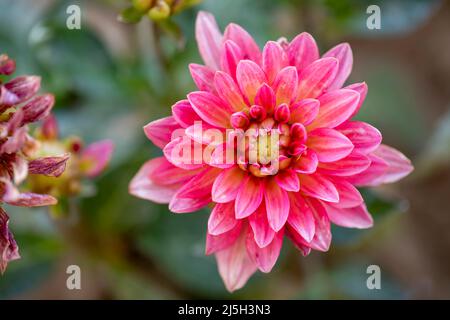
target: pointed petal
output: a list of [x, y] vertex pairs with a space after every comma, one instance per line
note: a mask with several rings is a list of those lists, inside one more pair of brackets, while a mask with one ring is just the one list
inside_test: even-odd
[[148, 139], [152, 141], [155, 145], [162, 149], [171, 141], [172, 135], [175, 130], [181, 128], [177, 121], [176, 121], [174, 117], [171, 116], [163, 118], [151, 122], [144, 127], [144, 131]]
[[365, 154], [369, 153], [377, 149], [380, 144], [382, 140], [382, 136], [378, 129], [372, 126], [367, 123], [359, 121], [347, 121], [342, 124], [335, 129], [342, 133], [350, 139], [356, 150]]
[[298, 176], [296, 172], [292, 170], [284, 170], [276, 174], [275, 179], [278, 185], [282, 188], [287, 191], [298, 192], [300, 188], [300, 185]]
[[350, 183], [342, 179], [333, 179], [333, 183], [338, 191], [339, 195], [339, 202], [332, 205], [336, 208], [352, 208], [361, 205], [364, 201], [359, 191]]
[[235, 217], [234, 210], [234, 203], [232, 202], [223, 204], [221, 203], [216, 204], [209, 217], [208, 224], [208, 234], [213, 235], [217, 235], [222, 234], [231, 230], [237, 225], [238, 221]]
[[264, 107], [267, 113], [271, 113], [273, 112], [275, 108], [276, 100], [275, 94], [273, 90], [270, 86], [265, 83], [258, 89], [255, 99], [255, 104]]
[[317, 154], [312, 150], [310, 149], [306, 149], [302, 154], [299, 159], [296, 160], [292, 167], [293, 169], [294, 170], [298, 173], [310, 174], [315, 172], [318, 166], [319, 161], [318, 160]]
[[414, 168], [412, 165], [410, 160], [403, 154], [399, 151], [393, 148], [386, 145], [382, 144], [372, 153], [381, 158], [388, 164], [388, 168], [386, 172], [378, 179], [371, 184], [376, 185], [384, 183], [391, 183], [396, 182], [401, 179], [408, 175], [412, 172]]
[[180, 100], [172, 106], [172, 113], [173, 117], [175, 120], [181, 127], [186, 128], [192, 125], [194, 125], [195, 121], [201, 121], [201, 118], [200, 118], [192, 107], [188, 100]]
[[290, 65], [294, 65], [299, 71], [305, 70], [304, 69], [319, 58], [319, 51], [316, 43], [313, 37], [309, 33], [303, 32], [294, 38], [290, 43], [287, 49], [287, 52], [290, 63]]
[[271, 271], [275, 264], [281, 251], [283, 240], [284, 230], [282, 230], [275, 235], [271, 243], [261, 249], [256, 243], [254, 239], [251, 229], [247, 238], [247, 250], [250, 257], [255, 263], [258, 267], [261, 272], [267, 273]]
[[312, 211], [300, 193], [289, 193], [290, 205], [290, 211], [289, 216], [287, 222], [292, 228], [297, 233], [307, 242], [311, 242], [314, 236], [315, 232], [315, 222], [314, 217]]
[[337, 74], [333, 82], [329, 85], [329, 90], [335, 90], [341, 88], [347, 79], [351, 72], [353, 63], [353, 56], [351, 48], [348, 43], [343, 43], [336, 46], [325, 53], [323, 57], [333, 57], [339, 60], [339, 66]]
[[[34, 96], [38, 91], [40, 87], [41, 78], [37, 76], [20, 76], [15, 78], [4, 84], [4, 88], [8, 93], [8, 99], [0, 101], [0, 104], [6, 104], [10, 106], [24, 102]], [[5, 97], [4, 93], [1, 97]]]
[[301, 185], [301, 192], [306, 195], [326, 201], [335, 203], [339, 202], [339, 194], [336, 188], [332, 182], [326, 176], [316, 173], [310, 175], [303, 175], [303, 174], [299, 176]]
[[255, 97], [260, 86], [267, 81], [263, 71], [261, 69], [255, 62], [248, 60], [241, 60], [238, 64], [236, 74], [237, 81], [242, 92], [251, 104], [254, 104]]
[[23, 112], [23, 117], [22, 124], [30, 123], [33, 122], [45, 119], [50, 113], [54, 105], [55, 99], [53, 95], [49, 94], [44, 95], [35, 97], [30, 100], [21, 108]]
[[110, 161], [112, 154], [114, 150], [114, 143], [110, 140], [101, 140], [103, 141], [98, 141], [89, 145], [82, 151], [80, 161], [81, 170], [84, 175], [91, 178], [98, 175], [106, 168]]
[[181, 136], [173, 140], [166, 145], [163, 150], [164, 155], [169, 162], [175, 166], [187, 170], [196, 169], [204, 165], [203, 152], [203, 146], [198, 141], [192, 140], [187, 136]]
[[197, 87], [200, 91], [207, 91], [213, 93], [215, 92], [215, 89], [213, 85], [214, 75], [214, 71], [208, 67], [201, 65], [192, 63], [190, 64], [189, 65], [189, 69], [192, 77]]
[[191, 92], [193, 93], [188, 94], [188, 99], [192, 106], [196, 112], [203, 120], [212, 125], [221, 128], [231, 128], [230, 117], [233, 112], [231, 108], [224, 102], [220, 99], [214, 95], [210, 93], [201, 91]]
[[293, 66], [288, 66], [281, 70], [277, 75], [274, 81], [273, 86], [274, 91], [276, 96], [276, 104], [279, 105], [285, 103], [289, 105], [296, 97], [297, 92], [298, 79], [297, 70]]
[[368, 87], [366, 83], [364, 82], [360, 82], [362, 83], [358, 83], [352, 84], [344, 88], [347, 89], [354, 90], [360, 94], [360, 98], [358, 104], [356, 108], [351, 116], [352, 117], [358, 113], [363, 103], [364, 102], [368, 92]]
[[261, 248], [265, 247], [271, 243], [275, 235], [275, 231], [270, 227], [268, 222], [266, 209], [264, 201], [257, 210], [253, 214], [249, 216], [249, 223], [253, 231], [254, 239], [255, 243]]
[[357, 106], [359, 99], [359, 95], [356, 91], [345, 89], [339, 89], [325, 94], [318, 98], [320, 105], [319, 113], [313, 122], [308, 127], [308, 129], [321, 128], [325, 127], [329, 128], [333, 128], [339, 125], [348, 119], [353, 113]]
[[272, 229], [277, 232], [284, 226], [287, 220], [289, 213], [289, 209], [290, 205], [288, 195], [286, 191], [279, 187], [275, 179], [271, 178], [267, 178], [265, 182], [264, 194], [265, 202], [269, 224]]
[[221, 57], [221, 62], [222, 70], [229, 74], [235, 81], [236, 77], [236, 70], [238, 62], [243, 59], [243, 54], [241, 48], [234, 42], [230, 40], [226, 40], [224, 46], [223, 53]]
[[331, 221], [335, 224], [343, 227], [363, 229], [373, 227], [373, 218], [367, 210], [366, 205], [362, 204], [356, 207], [350, 208], [338, 208], [331, 205], [324, 204], [328, 215]]
[[214, 80], [215, 87], [218, 95], [221, 99], [229, 104], [234, 112], [242, 111], [243, 109], [247, 107], [242, 94], [239, 88], [234, 80], [227, 74], [221, 71], [217, 71], [215, 75]]
[[315, 151], [317, 155], [320, 162], [331, 162], [339, 160], [344, 158], [349, 155], [352, 151], [354, 147], [350, 140], [345, 136], [341, 133], [336, 130], [332, 129], [324, 128], [320, 128], [309, 132], [308, 139], [307, 143], [308, 147]]
[[198, 13], [196, 21], [196, 28], [195, 33], [200, 53], [206, 65], [214, 70], [219, 69], [221, 47], [222, 45], [222, 35], [218, 27], [213, 15], [209, 13], [202, 11]]
[[357, 151], [353, 151], [350, 155], [340, 160], [334, 162], [326, 163], [319, 163], [319, 171], [322, 173], [335, 176], [351, 176], [362, 172], [366, 170], [370, 166], [371, 162], [370, 158]]
[[281, 45], [274, 41], [268, 41], [265, 46], [263, 50], [262, 61], [262, 68], [266, 75], [268, 80], [268, 84], [272, 84], [275, 79], [280, 71], [284, 68], [289, 65], [289, 61], [287, 55], [281, 46]]
[[237, 222], [235, 226], [226, 232], [215, 235], [213, 235], [208, 232], [206, 236], [206, 241], [205, 254], [210, 255], [219, 251], [227, 248], [234, 244], [242, 232], [242, 228], [243, 224], [242, 221], [237, 220]]
[[263, 196], [263, 184], [260, 179], [252, 176], [248, 176], [240, 188], [235, 202], [235, 207], [236, 219], [241, 219], [246, 217], [253, 213], [259, 206], [261, 204]]
[[243, 183], [245, 176], [245, 172], [237, 166], [222, 171], [214, 182], [212, 189], [212, 198], [214, 202], [225, 203], [233, 200], [236, 198], [242, 183]]
[[301, 123], [305, 126], [309, 125], [316, 118], [319, 113], [319, 108], [320, 104], [319, 100], [313, 99], [304, 99], [296, 103], [291, 106], [291, 113], [290, 122], [293, 123], [297, 122]]
[[239, 48], [241, 48], [242, 52], [244, 56], [243, 59], [249, 59], [253, 61], [258, 64], [262, 63], [261, 62], [261, 53], [259, 48], [254, 39], [240, 26], [236, 24], [232, 23], [226, 27], [224, 34], [224, 41], [231, 40], [236, 43]]
[[359, 173], [345, 178], [347, 181], [356, 186], [369, 186], [373, 184], [383, 176], [388, 169], [388, 165], [386, 161], [385, 161], [379, 157], [369, 153], [368, 157], [371, 162], [367, 169]]
[[316, 250], [325, 252], [329, 249], [331, 242], [332, 237], [330, 224], [330, 220], [327, 214], [326, 210], [321, 201], [316, 200], [308, 197], [307, 201], [309, 206], [312, 210], [314, 216], [315, 222], [315, 234], [313, 240], [309, 244], [310, 247]]
[[301, 253], [304, 257], [310, 254], [311, 250], [311, 248], [304, 238], [295, 230], [291, 227], [288, 225], [286, 229], [286, 234], [290, 239], [295, 246]]
[[28, 167], [29, 173], [34, 174], [44, 174], [44, 175], [57, 177], [61, 175], [64, 171], [66, 167], [67, 160], [68, 160], [70, 156], [69, 152], [60, 156], [48, 157], [44, 157], [35, 159], [29, 162]]
[[325, 91], [335, 78], [338, 68], [338, 63], [337, 59], [333, 58], [323, 58], [316, 61], [312, 63], [302, 71], [299, 75], [299, 82], [297, 99], [299, 100], [307, 98], [315, 98], [321, 95]]

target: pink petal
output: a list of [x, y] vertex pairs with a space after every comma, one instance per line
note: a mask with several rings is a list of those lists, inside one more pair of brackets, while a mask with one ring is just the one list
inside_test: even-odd
[[105, 169], [109, 162], [111, 158], [114, 148], [114, 143], [110, 140], [103, 140], [91, 144], [86, 147], [82, 152], [80, 161], [82, 168], [82, 172], [88, 177], [92, 178], [98, 175]]
[[213, 94], [206, 92], [199, 91], [188, 94], [188, 99], [192, 106], [196, 112], [203, 120], [212, 125], [221, 128], [227, 128], [231, 127], [230, 121], [230, 117], [233, 112], [231, 108], [224, 102]]
[[338, 60], [334, 58], [322, 58], [312, 63], [304, 69], [299, 75], [299, 82], [297, 100], [308, 98], [315, 98], [321, 95], [325, 91], [335, 78], [338, 68]]
[[265, 83], [258, 89], [255, 99], [255, 104], [264, 107], [267, 113], [271, 113], [273, 112], [275, 108], [276, 100], [275, 94], [272, 88]]
[[213, 235], [217, 235], [222, 234], [229, 231], [235, 227], [239, 221], [235, 219], [234, 214], [234, 203], [232, 202], [223, 204], [221, 203], [216, 204], [209, 217], [208, 224], [208, 234]]
[[318, 166], [319, 161], [318, 160], [317, 154], [312, 150], [310, 149], [306, 149], [302, 154], [298, 160], [296, 160], [292, 167], [293, 169], [294, 170], [298, 173], [310, 174], [315, 172]]
[[300, 185], [298, 176], [296, 172], [292, 170], [283, 170], [276, 175], [275, 178], [276, 181], [280, 187], [287, 191], [298, 192], [300, 188]]
[[172, 133], [177, 129], [181, 128], [177, 121], [176, 121], [174, 117], [170, 116], [164, 118], [153, 121], [148, 124], [144, 127], [144, 131], [148, 139], [149, 139], [157, 146], [162, 149], [170, 142], [172, 137]]
[[330, 225], [330, 220], [327, 214], [326, 210], [321, 201], [316, 200], [308, 197], [307, 201], [311, 209], [314, 216], [315, 222], [315, 234], [313, 240], [309, 244], [310, 247], [316, 250], [327, 252], [330, 246], [332, 237]]
[[319, 51], [315, 41], [313, 37], [309, 33], [303, 32], [292, 40], [287, 48], [287, 52], [290, 63], [290, 65], [294, 65], [299, 71], [305, 70], [304, 69], [319, 58]]
[[235, 226], [226, 232], [215, 235], [207, 233], [206, 240], [205, 255], [210, 255], [219, 251], [227, 248], [234, 244], [242, 232], [242, 228], [243, 224], [242, 221], [236, 220], [237, 222]]
[[[173, 117], [175, 120], [181, 127], [186, 128], [192, 125], [197, 121], [201, 121], [201, 119], [197, 114], [190, 104], [188, 100], [180, 100], [172, 106], [172, 111]], [[170, 142], [170, 137], [169, 140]]]
[[401, 179], [410, 174], [414, 169], [412, 165], [410, 160], [403, 154], [399, 151], [393, 148], [386, 145], [382, 144], [372, 153], [385, 161], [388, 165], [387, 171], [378, 179], [372, 182], [371, 185], [377, 185], [385, 183], [391, 183], [396, 182]]
[[311, 175], [300, 175], [301, 191], [303, 194], [326, 201], [335, 203], [339, 202], [339, 194], [336, 188], [329, 178], [323, 175], [315, 173]]
[[266, 78], [263, 71], [261, 69], [256, 63], [250, 60], [241, 60], [237, 66], [236, 75], [237, 81], [242, 92], [251, 104], [254, 104], [255, 98], [258, 91], [262, 84], [266, 82]]
[[356, 91], [345, 89], [339, 89], [325, 94], [318, 98], [320, 105], [319, 113], [313, 122], [307, 127], [310, 129], [325, 127], [334, 128], [348, 119], [353, 113], [357, 106], [359, 99], [359, 95]]
[[219, 272], [223, 280], [228, 291], [232, 292], [243, 287], [250, 277], [257, 269], [255, 264], [248, 255], [246, 245], [246, 236], [244, 232], [242, 232], [241, 236], [229, 247], [216, 253], [216, 258], [218, 265]]
[[354, 151], [346, 157], [340, 160], [334, 162], [326, 163], [320, 163], [319, 168], [321, 173], [327, 174], [335, 176], [351, 176], [362, 172], [366, 170], [370, 165], [371, 161], [368, 157], [357, 151]]
[[204, 165], [203, 152], [203, 146], [199, 143], [191, 139], [187, 136], [180, 136], [169, 143], [164, 147], [163, 152], [167, 160], [175, 166], [187, 170], [196, 169]]
[[60, 156], [38, 158], [30, 161], [28, 165], [29, 173], [36, 174], [44, 174], [44, 175], [57, 177], [61, 175], [64, 171], [66, 167], [67, 160], [68, 160], [70, 156], [69, 152], [65, 154]]
[[[15, 105], [24, 102], [34, 96], [38, 91], [40, 87], [41, 78], [37, 76], [20, 76], [15, 78], [4, 84], [4, 88], [8, 93], [8, 100], [2, 100], [0, 104], [5, 104], [9, 106]], [[1, 96], [4, 98], [4, 94]]]
[[222, 69], [227, 73], [235, 80], [236, 78], [236, 70], [238, 62], [243, 59], [243, 54], [241, 48], [234, 42], [230, 40], [226, 40], [224, 44], [223, 54], [221, 58], [221, 65]]
[[291, 116], [290, 121], [292, 124], [296, 122], [301, 123], [305, 126], [309, 125], [316, 118], [319, 113], [319, 109], [320, 103], [317, 99], [304, 99], [296, 103], [291, 106]]
[[287, 221], [291, 228], [303, 238], [307, 242], [311, 242], [314, 236], [315, 232], [315, 222], [314, 217], [312, 211], [300, 193], [289, 193], [290, 205], [290, 211], [289, 216]]
[[245, 177], [245, 172], [237, 166], [225, 170], [218, 176], [214, 182], [212, 189], [212, 198], [214, 202], [225, 203], [233, 200], [236, 198], [242, 183]]
[[349, 182], [354, 185], [359, 186], [368, 186], [373, 185], [376, 181], [380, 179], [388, 169], [388, 163], [379, 157], [372, 154], [369, 154], [368, 156], [371, 162], [367, 169], [359, 173], [345, 178]]
[[190, 64], [189, 65], [189, 69], [191, 73], [191, 75], [196, 85], [200, 91], [206, 91], [214, 93], [215, 89], [213, 85], [214, 75], [214, 71], [208, 67], [201, 65], [192, 63]]
[[263, 50], [262, 63], [262, 68], [266, 75], [268, 80], [269, 84], [272, 84], [276, 77], [279, 72], [284, 68], [289, 65], [289, 61], [287, 55], [281, 46], [281, 45], [274, 41], [268, 41], [265, 46]]
[[333, 179], [333, 183], [338, 191], [339, 195], [339, 202], [332, 205], [337, 208], [350, 208], [355, 207], [361, 205], [364, 201], [359, 191], [350, 183], [342, 179]]
[[382, 136], [380, 132], [374, 127], [364, 122], [358, 121], [347, 121], [342, 124], [335, 129], [342, 133], [350, 139], [356, 150], [365, 154], [369, 153], [377, 149], [380, 144], [382, 140]]
[[212, 14], [202, 11], [200, 11], [197, 16], [196, 23], [196, 28], [195, 33], [200, 53], [206, 65], [214, 70], [219, 69], [220, 57], [222, 42], [222, 35]]
[[223, 72], [219, 71], [215, 73], [214, 81], [215, 87], [220, 98], [229, 104], [234, 112], [240, 111], [247, 107], [241, 92], [235, 81], [227, 74]]
[[277, 75], [272, 86], [274, 90], [276, 97], [276, 104], [279, 105], [285, 103], [289, 105], [296, 97], [297, 91], [296, 93], [298, 83], [298, 79], [297, 70], [293, 66], [288, 66], [280, 71]]
[[287, 235], [295, 246], [301, 253], [304, 257], [305, 256], [309, 255], [311, 251], [311, 248], [304, 238], [292, 228], [293, 227], [287, 226], [287, 231], [286, 233]]
[[343, 209], [344, 208], [339, 208], [329, 205], [324, 204], [328, 215], [331, 221], [335, 224], [343, 227], [363, 229], [373, 227], [373, 220], [364, 203], [356, 207]]
[[258, 46], [252, 37], [243, 28], [236, 24], [232, 23], [226, 27], [224, 34], [224, 41], [231, 40], [236, 43], [239, 48], [241, 48], [243, 55], [243, 59], [249, 59], [253, 61], [258, 64], [262, 63], [261, 62], [261, 54], [260, 50]]
[[368, 87], [366, 83], [364, 82], [360, 82], [362, 83], [358, 83], [352, 84], [344, 88], [347, 89], [354, 90], [360, 94], [360, 98], [357, 106], [354, 112], [351, 116], [352, 117], [358, 113], [363, 103], [364, 102], [368, 92]]
[[353, 63], [353, 56], [351, 48], [348, 43], [342, 43], [329, 50], [323, 57], [333, 57], [339, 60], [339, 66], [337, 74], [333, 82], [329, 85], [329, 90], [333, 90], [341, 88], [347, 79], [351, 72]]
[[223, 144], [217, 146], [212, 153], [211, 156], [210, 160], [208, 164], [211, 166], [224, 169], [232, 167], [236, 162], [234, 154], [234, 148], [230, 147], [227, 143], [223, 143]]
[[275, 236], [275, 232], [269, 225], [267, 217], [267, 213], [264, 201], [260, 206], [254, 213], [249, 216], [249, 223], [253, 231], [254, 240], [259, 247], [262, 248], [270, 244]]
[[24, 115], [23, 116], [22, 124], [29, 123], [45, 119], [50, 113], [55, 103], [55, 99], [53, 95], [49, 94], [44, 95], [35, 97], [30, 100], [21, 108]]
[[288, 195], [286, 191], [279, 187], [275, 179], [271, 178], [267, 178], [265, 183], [264, 194], [265, 202], [269, 224], [272, 229], [277, 232], [284, 226], [287, 220], [289, 213], [289, 209], [290, 205]]
[[324, 128], [320, 128], [309, 132], [308, 139], [307, 143], [308, 147], [315, 151], [317, 155], [320, 162], [331, 162], [339, 160], [344, 158], [351, 153], [354, 147], [350, 140], [345, 136], [341, 133], [336, 130], [332, 129]]
[[184, 213], [196, 211], [207, 205], [211, 202], [211, 191], [214, 181], [220, 172], [220, 170], [216, 168], [209, 168], [195, 176], [181, 187], [172, 198], [169, 204], [169, 210], [175, 213]]
[[274, 237], [271, 243], [261, 249], [255, 242], [252, 232], [250, 230], [247, 240], [247, 250], [250, 257], [256, 264], [261, 272], [267, 273], [271, 271], [275, 264], [277, 260], [280, 253], [282, 247], [284, 231], [282, 230], [274, 236]]
[[253, 213], [259, 206], [261, 204], [263, 196], [263, 184], [260, 178], [257, 178], [252, 176], [248, 176], [244, 182], [242, 183], [235, 201], [235, 209], [236, 219], [241, 219], [246, 217]]

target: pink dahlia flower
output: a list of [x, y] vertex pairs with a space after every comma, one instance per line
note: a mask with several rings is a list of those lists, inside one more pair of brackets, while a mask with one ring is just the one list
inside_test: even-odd
[[[211, 13], [200, 12], [196, 24], [196, 39], [205, 65], [191, 64], [190, 71], [199, 91], [189, 93], [186, 99], [173, 104], [171, 116], [151, 122], [144, 127], [147, 137], [164, 152], [164, 156], [147, 161], [130, 183], [130, 194], [159, 203], [169, 203], [169, 209], [176, 213], [193, 212], [211, 203], [215, 205], [209, 218], [206, 242], [206, 254], [215, 254], [219, 271], [229, 292], [241, 288], [257, 269], [263, 272], [271, 271], [279, 255], [285, 234], [304, 255], [310, 254], [311, 249], [327, 252], [331, 241], [330, 224], [353, 228], [367, 228], [372, 226], [373, 221], [357, 188], [394, 182], [408, 175], [413, 169], [411, 163], [402, 153], [381, 143], [382, 138], [379, 130], [364, 122], [352, 120], [366, 98], [367, 86], [364, 82], [343, 86], [351, 71], [353, 61], [351, 48], [347, 43], [339, 44], [321, 56], [314, 40], [308, 33], [302, 33], [289, 42], [282, 40], [267, 42], [262, 51], [246, 30], [235, 24], [229, 24], [222, 35]], [[245, 136], [244, 145], [235, 146], [234, 138], [230, 138], [230, 129], [252, 132]]]

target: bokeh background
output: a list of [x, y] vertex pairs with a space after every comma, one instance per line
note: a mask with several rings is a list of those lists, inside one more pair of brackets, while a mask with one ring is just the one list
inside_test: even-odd
[[[163, 25], [144, 19], [139, 24], [124, 24], [117, 20], [118, 13], [129, 4], [126, 0], [102, 1], [0, 0], [0, 51], [17, 60], [18, 74], [38, 74], [42, 76], [43, 91], [55, 93], [57, 100], [55, 110], [63, 135], [77, 135], [89, 142], [105, 138], [114, 139], [116, 150], [109, 168], [95, 181], [95, 187], [76, 199], [67, 218], [52, 219], [45, 209], [8, 208], [11, 218], [10, 226], [20, 246], [22, 259], [11, 263], [0, 281], [0, 298], [113, 299], [226, 298], [298, 299], [305, 298], [332, 299], [338, 298], [379, 299], [450, 298], [450, 1], [304, 0], [209, 0], [182, 12]], [[287, 240], [273, 273], [255, 275], [243, 289], [231, 295], [226, 292], [218, 274], [214, 258], [203, 256], [208, 209], [194, 214], [174, 215], [165, 206], [134, 198], [127, 193], [128, 183], [143, 162], [162, 153], [143, 135], [142, 126], [155, 119], [169, 114], [171, 105], [195, 88], [187, 67], [190, 62], [201, 62], [194, 38], [194, 23], [197, 10], [208, 10], [214, 14], [222, 28], [229, 22], [237, 22], [249, 31], [262, 46], [266, 40], [286, 36], [289, 40], [304, 30], [313, 34], [323, 52], [339, 42], [349, 41], [355, 56], [351, 82], [367, 81], [370, 92], [358, 117], [378, 127], [383, 133], [385, 142], [401, 150], [414, 161], [415, 172], [400, 183], [363, 192], [375, 220], [375, 227], [369, 230], [333, 229], [333, 242], [329, 253], [314, 252], [304, 259]], [[82, 273], [82, 291], [66, 289], [66, 267], [72, 264], [80, 265]], [[82, 30], [66, 29], [66, 8], [72, 4], [80, 5], [82, 15]], [[382, 275], [382, 290], [367, 290], [367, 267], [372, 264], [380, 265]], [[372, 3], [381, 7], [382, 30], [368, 30], [366, 9]]]

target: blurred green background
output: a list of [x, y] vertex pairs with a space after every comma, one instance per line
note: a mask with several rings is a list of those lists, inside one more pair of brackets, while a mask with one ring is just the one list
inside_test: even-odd
[[[20, 246], [22, 259], [11, 263], [0, 281], [0, 298], [113, 299], [215, 298], [250, 299], [350, 298], [369, 299], [450, 298], [450, 54], [450, 5], [449, 1], [303, 0], [207, 0], [173, 17], [169, 23], [156, 24], [145, 18], [138, 24], [125, 24], [117, 21], [117, 14], [129, 4], [126, 0], [104, 1], [0, 0], [0, 51], [17, 60], [18, 74], [37, 74], [43, 77], [43, 92], [53, 92], [57, 99], [55, 110], [63, 136], [75, 134], [89, 142], [106, 138], [114, 139], [116, 150], [109, 168], [95, 182], [95, 192], [77, 198], [69, 219], [51, 219], [45, 209], [8, 208], [11, 218], [10, 226]], [[162, 153], [144, 137], [142, 128], [146, 123], [170, 113], [170, 106], [194, 88], [187, 66], [190, 62], [201, 63], [194, 37], [195, 16], [199, 9], [214, 13], [222, 29], [230, 22], [237, 22], [249, 31], [261, 46], [268, 40], [284, 36], [290, 39], [302, 31], [311, 32], [323, 52], [341, 41], [349, 41], [355, 56], [350, 82], [367, 81], [369, 93], [359, 117], [383, 131], [385, 142], [405, 152], [412, 160], [417, 170], [401, 183], [363, 192], [369, 207], [375, 218], [375, 228], [363, 231], [334, 228], [332, 246], [329, 253], [314, 252], [305, 259], [286, 240], [278, 264], [269, 275], [254, 275], [245, 288], [231, 295], [226, 292], [217, 271], [214, 258], [203, 255], [208, 210], [192, 214], [176, 215], [169, 212], [166, 205], [158, 205], [129, 196], [127, 189], [129, 181], [145, 161]], [[72, 264], [80, 265], [82, 273], [82, 291], [66, 289], [66, 267]], [[70, 30], [66, 28], [67, 7], [73, 3], [81, 6], [82, 30]], [[382, 275], [382, 290], [368, 290], [366, 268], [372, 264], [380, 265]], [[382, 30], [368, 30], [366, 9], [372, 3], [381, 7]]]

